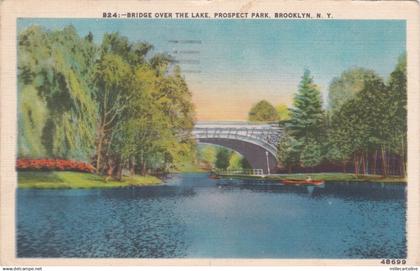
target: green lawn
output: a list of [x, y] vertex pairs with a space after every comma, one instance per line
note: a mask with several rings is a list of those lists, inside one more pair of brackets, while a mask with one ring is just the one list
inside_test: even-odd
[[67, 188], [107, 188], [118, 187], [135, 186], [154, 185], [158, 185], [162, 183], [162, 181], [155, 177], [151, 176], [141, 176], [123, 177], [123, 181], [109, 180], [105, 180], [105, 178], [94, 174], [86, 173], [62, 171], [52, 171], [48, 172], [34, 171], [22, 171], [18, 173], [18, 188], [35, 188], [44, 189]]
[[[384, 178], [379, 175], [372, 175], [356, 176], [355, 174], [347, 173], [294, 173], [292, 174], [278, 174], [264, 177], [266, 178], [263, 179], [270, 180], [295, 179], [300, 179], [304, 180], [309, 176], [313, 179], [321, 179], [327, 181], [351, 181], [372, 182], [376, 182], [399, 183], [406, 183], [406, 179], [400, 177], [392, 176]], [[255, 179], [255, 177], [245, 176], [229, 176], [231, 177], [246, 178]]]

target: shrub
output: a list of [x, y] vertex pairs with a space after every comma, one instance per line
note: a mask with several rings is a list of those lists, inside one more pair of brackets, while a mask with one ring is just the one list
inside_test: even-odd
[[86, 172], [93, 173], [95, 169], [92, 165], [88, 163], [71, 160], [55, 159], [17, 159], [16, 164], [16, 170], [46, 170], [67, 171], [71, 171]]

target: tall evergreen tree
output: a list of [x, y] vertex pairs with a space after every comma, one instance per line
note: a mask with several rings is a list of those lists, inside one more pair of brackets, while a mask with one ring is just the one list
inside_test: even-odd
[[322, 137], [325, 133], [325, 120], [320, 91], [318, 86], [314, 82], [309, 70], [305, 70], [304, 74], [299, 85], [299, 89], [295, 95], [293, 104], [293, 108], [291, 108], [291, 118], [287, 123], [287, 127], [291, 134], [295, 138], [304, 142], [308, 142], [310, 140], [321, 141]]

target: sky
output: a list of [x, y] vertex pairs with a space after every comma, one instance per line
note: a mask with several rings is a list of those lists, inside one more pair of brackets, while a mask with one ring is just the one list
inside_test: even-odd
[[145, 41], [154, 45], [154, 52], [166, 52], [178, 59], [188, 85], [192, 92], [198, 120], [245, 120], [251, 106], [264, 98], [274, 105], [285, 104], [291, 107], [293, 98], [305, 69], [310, 69], [315, 83], [319, 85], [325, 104], [327, 100], [328, 86], [333, 79], [349, 68], [362, 67], [374, 70], [386, 80], [396, 65], [398, 57], [406, 51], [406, 25], [404, 20], [214, 20], [200, 20], [78, 19], [18, 19], [18, 32], [32, 24], [43, 26], [49, 29], [60, 29], [68, 25], [73, 25], [81, 36], [93, 33], [95, 42], [100, 43], [105, 32], [117, 32], [128, 37], [130, 41]]

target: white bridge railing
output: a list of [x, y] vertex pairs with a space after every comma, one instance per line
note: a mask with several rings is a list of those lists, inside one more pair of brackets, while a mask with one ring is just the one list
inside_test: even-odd
[[243, 169], [241, 170], [215, 170], [215, 173], [221, 175], [241, 175], [258, 176], [263, 176], [264, 174], [263, 169]]

